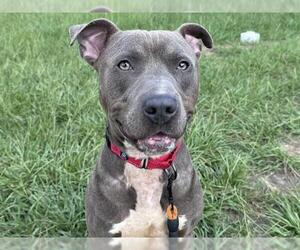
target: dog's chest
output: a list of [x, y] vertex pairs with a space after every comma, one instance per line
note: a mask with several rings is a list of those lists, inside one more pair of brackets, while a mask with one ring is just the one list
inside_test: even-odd
[[136, 168], [129, 164], [125, 164], [125, 169], [124, 174], [126, 179], [126, 183], [128, 187], [132, 187], [135, 189], [137, 196], [136, 209], [152, 209], [157, 208], [155, 209], [161, 210], [160, 201], [163, 189], [163, 184], [161, 180], [163, 171], [159, 169], [149, 170], [140, 169]]
[[161, 237], [166, 236], [166, 220], [160, 202], [163, 190], [163, 184], [162, 180], [163, 170], [158, 169], [152, 170], [147, 170], [139, 169], [127, 163], [125, 165], [124, 175], [126, 182], [128, 188], [133, 187], [136, 192], [136, 204], [135, 209], [129, 211], [129, 216], [119, 223], [114, 225], [110, 232], [113, 233], [117, 233], [121, 232], [122, 236], [129, 237]]
[[[162, 180], [163, 170], [159, 169], [148, 170], [144, 169], [140, 169], [135, 167], [128, 163], [125, 163], [125, 167], [124, 174], [126, 180], [127, 188], [132, 187], [135, 189], [137, 196], [136, 209], [152, 209], [156, 208], [158, 211], [162, 211], [160, 204], [160, 201], [163, 190], [163, 184]], [[127, 149], [127, 153], [132, 156], [138, 159], [143, 159], [147, 157], [145, 154], [140, 152], [125, 141], [125, 145]]]

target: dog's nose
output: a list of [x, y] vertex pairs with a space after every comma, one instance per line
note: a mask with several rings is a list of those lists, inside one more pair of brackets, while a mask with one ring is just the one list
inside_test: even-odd
[[167, 123], [176, 113], [178, 108], [178, 106], [176, 98], [169, 95], [156, 95], [147, 99], [144, 103], [144, 113], [146, 117], [147, 117], [153, 122], [160, 125]]

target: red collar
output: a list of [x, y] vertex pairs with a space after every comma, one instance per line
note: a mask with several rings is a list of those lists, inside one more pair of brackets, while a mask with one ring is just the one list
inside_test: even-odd
[[175, 161], [176, 157], [181, 145], [181, 143], [177, 143], [175, 148], [174, 150], [159, 157], [154, 159], [150, 158], [144, 159], [137, 159], [133, 157], [130, 157], [127, 153], [122, 151], [107, 138], [106, 139], [108, 147], [111, 151], [113, 153], [116, 155], [121, 159], [128, 162], [129, 163], [138, 168], [151, 169], [149, 170], [156, 169], [168, 169], [172, 164]]

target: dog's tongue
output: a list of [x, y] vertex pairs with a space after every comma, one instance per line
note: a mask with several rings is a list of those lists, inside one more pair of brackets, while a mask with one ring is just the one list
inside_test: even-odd
[[138, 145], [142, 150], [147, 151], [153, 153], [158, 153], [170, 151], [174, 149], [175, 147], [176, 139], [170, 137], [159, 133], [160, 134], [153, 135], [141, 140], [138, 140]]

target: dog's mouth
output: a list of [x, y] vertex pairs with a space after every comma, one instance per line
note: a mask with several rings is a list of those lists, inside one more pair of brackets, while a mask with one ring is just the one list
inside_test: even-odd
[[138, 147], [141, 151], [153, 154], [157, 154], [171, 151], [175, 148], [176, 144], [176, 139], [162, 133], [158, 133], [154, 135], [152, 135], [144, 139], [141, 139], [137, 140], [137, 145]]

